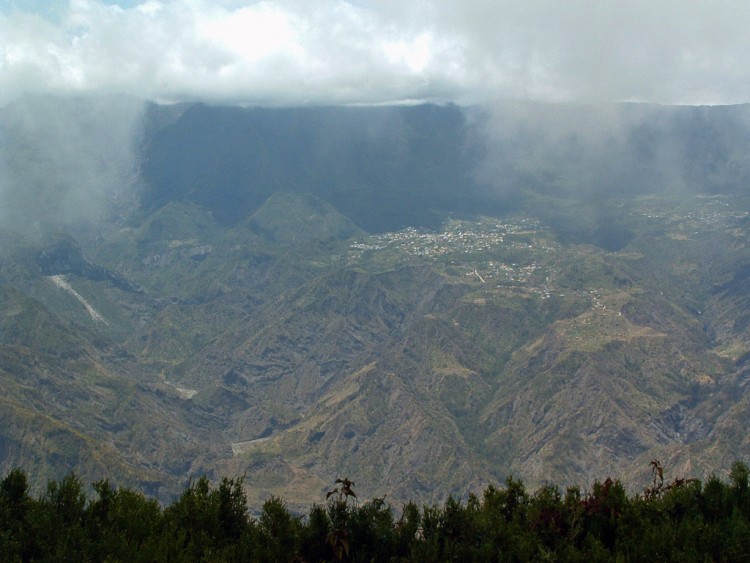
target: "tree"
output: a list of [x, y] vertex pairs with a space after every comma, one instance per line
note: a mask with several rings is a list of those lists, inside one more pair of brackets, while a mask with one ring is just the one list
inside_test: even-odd
[[92, 558], [99, 560], [112, 559], [124, 561], [152, 561], [158, 557], [158, 539], [163, 531], [163, 517], [161, 509], [157, 501], [153, 499], [148, 499], [141, 493], [125, 488], [113, 489], [108, 480], [95, 482], [93, 486], [98, 498], [90, 503], [87, 509], [86, 530], [89, 541], [92, 545]]
[[4, 561], [21, 560], [27, 560], [33, 558], [33, 541], [28, 520], [32, 501], [29, 495], [29, 485], [25, 472], [14, 467], [0, 483], [0, 560]]

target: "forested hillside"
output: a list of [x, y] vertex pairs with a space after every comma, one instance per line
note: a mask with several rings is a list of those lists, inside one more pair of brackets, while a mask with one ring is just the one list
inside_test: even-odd
[[272, 497], [265, 501], [257, 514], [250, 516], [242, 479], [224, 479], [214, 487], [205, 476], [189, 484], [177, 500], [165, 507], [131, 489], [114, 487], [106, 480], [94, 483], [95, 495], [87, 495], [84, 483], [73, 475], [48, 483], [45, 492], [37, 497], [30, 496], [25, 472], [14, 468], [0, 482], [0, 557], [4, 561], [45, 561], [74, 559], [132, 561], [436, 561], [644, 561], [653, 559], [675, 561], [745, 561], [750, 547], [750, 494], [747, 465], [734, 463], [728, 484], [713, 476], [705, 482], [681, 477], [667, 483], [658, 460], [651, 463], [653, 481], [641, 495], [629, 495], [620, 482], [608, 478], [586, 491], [574, 486], [563, 491], [550, 484], [529, 492], [521, 480], [509, 477], [503, 487], [490, 486], [479, 496], [472, 495], [464, 502], [450, 498], [441, 506], [420, 506], [410, 501], [395, 510], [385, 498], [358, 499], [353, 481], [339, 478], [327, 495], [300, 515], [290, 511], [283, 499]]

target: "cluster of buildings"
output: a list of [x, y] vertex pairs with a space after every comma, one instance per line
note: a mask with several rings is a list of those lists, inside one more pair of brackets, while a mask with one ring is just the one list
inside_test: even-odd
[[484, 218], [475, 222], [452, 220], [447, 222], [442, 232], [430, 232], [409, 228], [399, 231], [370, 236], [352, 243], [349, 249], [353, 259], [364, 258], [382, 252], [394, 253], [399, 256], [416, 256], [436, 259], [443, 258], [452, 269], [483, 283], [493, 283], [507, 287], [515, 285], [527, 286], [538, 277], [540, 266], [534, 259], [539, 253], [550, 253], [554, 249], [545, 238], [540, 236], [544, 227], [535, 219], [522, 218], [505, 222], [489, 218]]

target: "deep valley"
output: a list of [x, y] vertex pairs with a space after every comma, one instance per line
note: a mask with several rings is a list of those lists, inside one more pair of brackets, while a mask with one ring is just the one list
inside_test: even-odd
[[[0, 471], [22, 465], [37, 486], [72, 470], [90, 481], [105, 476], [171, 500], [192, 476], [243, 476], [251, 503], [275, 494], [305, 506], [320, 499], [335, 477], [350, 476], [362, 495], [437, 503], [521, 474], [528, 483], [586, 484], [611, 474], [637, 491], [649, 484], [649, 461], [659, 458], [670, 475], [706, 477], [750, 456], [747, 433], [750, 363], [750, 212], [747, 108], [622, 107], [620, 133], [606, 151], [574, 130], [558, 141], [510, 120], [500, 136], [487, 134], [479, 110], [437, 106], [266, 110], [148, 106], [130, 184], [112, 196], [103, 219], [94, 222], [38, 219], [31, 230], [9, 225], [0, 235]], [[44, 186], [53, 170], [29, 172], [29, 155], [14, 153], [3, 162], [17, 167], [17, 183]], [[679, 154], [685, 172], [677, 184], [659, 155], [670, 145], [670, 168]], [[6, 135], [18, 141], [11, 108], [0, 114]]]

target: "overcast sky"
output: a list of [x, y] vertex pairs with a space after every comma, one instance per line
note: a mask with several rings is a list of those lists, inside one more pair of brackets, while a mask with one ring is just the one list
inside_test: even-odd
[[463, 104], [509, 99], [592, 102], [625, 101], [701, 104], [750, 102], [750, 3], [746, 0], [549, 0], [290, 0], [259, 2], [239, 0], [0, 0], [0, 106], [25, 93], [122, 93], [155, 100], [287, 105], [292, 104], [384, 103], [414, 100], [447, 100]]

